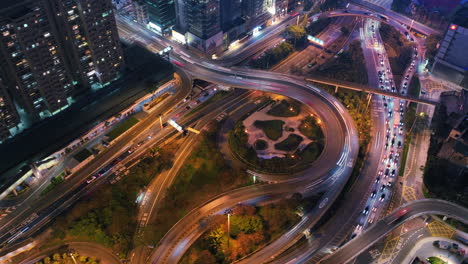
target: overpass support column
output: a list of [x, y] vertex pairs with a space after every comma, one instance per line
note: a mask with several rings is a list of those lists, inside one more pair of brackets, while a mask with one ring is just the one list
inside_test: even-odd
[[338, 92], [339, 86], [335, 86], [335, 94]]

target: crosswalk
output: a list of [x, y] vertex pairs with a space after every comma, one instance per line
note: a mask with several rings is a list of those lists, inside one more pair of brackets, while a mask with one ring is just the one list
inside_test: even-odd
[[393, 0], [366, 0], [367, 2], [380, 6], [384, 8], [390, 9], [392, 4]]

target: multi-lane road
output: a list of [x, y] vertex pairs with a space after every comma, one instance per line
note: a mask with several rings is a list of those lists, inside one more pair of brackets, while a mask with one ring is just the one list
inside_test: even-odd
[[376, 242], [405, 222], [423, 215], [443, 215], [468, 223], [468, 209], [463, 207], [446, 201], [434, 199], [426, 199], [422, 200], [419, 200], [408, 203], [403, 206], [398, 208], [393, 212], [378, 222], [363, 233], [346, 244], [329, 257], [320, 263], [327, 264], [345, 263], [351, 260], [367, 249]]
[[[150, 45], [149, 49], [157, 51], [170, 45], [175, 46], [173, 53], [170, 57], [172, 62], [179, 67], [182, 72], [189, 73], [183, 78], [190, 81], [192, 77], [220, 84], [247, 89], [264, 91], [288, 96], [310, 106], [312, 110], [326, 125], [324, 129], [326, 148], [310, 171], [315, 172], [296, 175], [285, 183], [256, 186], [235, 190], [206, 203], [197, 208], [175, 225], [163, 239], [160, 246], [156, 248], [151, 257], [152, 263], [176, 263], [190, 245], [203, 231], [198, 224], [203, 218], [210, 214], [219, 212], [240, 202], [264, 200], [293, 193], [298, 191], [303, 192], [315, 191], [320, 187], [326, 186], [329, 190], [325, 195], [320, 204], [312, 213], [313, 217], [323, 215], [340, 192], [347, 180], [357, 155], [358, 144], [357, 133], [353, 122], [346, 110], [335, 98], [293, 76], [262, 71], [233, 68], [227, 67], [243, 60], [268, 46], [268, 41], [281, 31], [292, 22], [291, 19], [284, 21], [277, 27], [265, 32], [264, 40], [251, 45], [238, 56], [227, 57], [218, 63], [209, 62], [190, 55], [183, 48], [156, 37], [142, 28], [138, 29], [145, 46]], [[61, 187], [75, 189], [87, 175], [91, 174], [99, 169], [100, 165], [108, 163], [127, 147], [127, 143], [147, 129], [152, 124], [152, 120], [148, 118], [114, 144], [101, 156], [88, 167], [81, 172], [83, 177], [74, 177], [78, 180], [69, 182]], [[302, 232], [316, 221], [315, 219], [306, 219], [294, 229], [278, 240], [262, 254], [257, 254], [253, 259], [260, 264], [285, 249], [302, 236]], [[37, 212], [37, 208], [47, 208], [61, 197], [55, 197], [55, 191], [50, 202], [38, 201], [37, 206], [16, 215], [11, 215], [11, 221], [24, 223], [25, 215]], [[184, 98], [188, 92], [184, 90], [167, 102], [168, 108]], [[132, 32], [135, 26], [125, 20], [119, 19], [119, 27]], [[49, 220], [52, 214], [45, 209], [47, 215], [36, 217], [44, 223]], [[452, 214], [451, 207], [445, 207], [436, 212], [442, 214]], [[19, 233], [10, 231], [3, 240], [9, 239]], [[36, 227], [25, 229], [21, 236], [30, 234]], [[58, 207], [54, 214], [61, 208], [69, 204], [65, 203]], [[24, 230], [29, 224], [20, 227], [17, 231]], [[71, 203], [76, 199], [66, 200]]]

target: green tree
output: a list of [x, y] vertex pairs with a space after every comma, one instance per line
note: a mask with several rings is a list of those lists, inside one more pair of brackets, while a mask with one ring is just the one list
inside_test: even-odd
[[431, 66], [433, 63], [438, 50], [437, 45], [441, 40], [442, 38], [440, 35], [432, 34], [426, 38], [425, 43], [426, 53], [426, 57], [428, 60], [428, 66]]
[[289, 26], [287, 30], [288, 34], [292, 36], [294, 39], [294, 47], [296, 47], [297, 43], [298, 40], [302, 40], [305, 39], [306, 33], [306, 31], [304, 27], [297, 25], [291, 25], [293, 26]]

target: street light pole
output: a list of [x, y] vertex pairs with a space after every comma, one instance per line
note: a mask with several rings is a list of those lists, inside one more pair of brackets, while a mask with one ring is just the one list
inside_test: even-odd
[[227, 214], [228, 224], [228, 230], [227, 241], [227, 245], [229, 249], [230, 246], [230, 242], [229, 244], [230, 240], [230, 213]]

